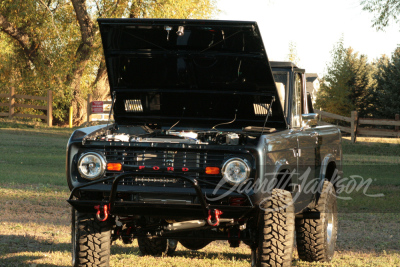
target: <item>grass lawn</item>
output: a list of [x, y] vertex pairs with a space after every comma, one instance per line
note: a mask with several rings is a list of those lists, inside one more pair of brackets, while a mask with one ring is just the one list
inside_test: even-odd
[[[66, 201], [69, 194], [65, 179], [65, 148], [72, 129], [38, 127], [34, 125], [4, 123], [0, 120], [0, 202], [2, 209], [0, 220], [0, 266], [71, 266], [70, 255], [70, 208]], [[293, 265], [298, 266], [400, 266], [400, 181], [398, 174], [400, 159], [400, 143], [398, 139], [376, 139], [364, 140], [359, 137], [357, 144], [352, 144], [346, 139], [343, 144], [345, 177], [359, 175], [353, 179], [373, 179], [371, 184], [364, 193], [363, 188], [350, 194], [345, 193], [341, 195], [352, 200], [339, 200], [339, 232], [335, 257], [330, 264], [309, 263], [300, 261], [295, 251]], [[125, 245], [120, 241], [112, 246], [111, 266], [250, 266], [250, 249], [243, 244], [238, 248], [231, 248], [224, 242], [214, 242], [202, 250], [191, 251], [179, 246], [173, 257], [154, 258], [149, 256], [141, 257], [136, 242], [130, 245]], [[385, 196], [372, 198], [365, 195], [381, 194]]]

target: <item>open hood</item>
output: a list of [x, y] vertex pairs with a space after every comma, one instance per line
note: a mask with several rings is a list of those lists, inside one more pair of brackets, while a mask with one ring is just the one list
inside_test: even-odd
[[271, 112], [266, 127], [286, 128], [286, 123], [272, 73], [259, 30], [256, 22], [196, 20], [138, 19], [98, 19], [100, 27], [111, 92], [115, 96], [114, 117], [117, 124], [132, 125], [156, 125], [167, 129], [180, 120], [176, 127], [208, 128], [220, 123], [232, 122], [219, 128], [238, 128], [249, 126], [263, 126], [269, 106], [273, 101]]

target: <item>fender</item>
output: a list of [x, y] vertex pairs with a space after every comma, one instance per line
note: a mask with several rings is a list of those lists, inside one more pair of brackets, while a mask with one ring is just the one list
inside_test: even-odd
[[321, 168], [319, 177], [320, 181], [321, 182], [325, 180], [326, 178], [326, 176], [327, 168], [330, 162], [335, 162], [335, 158], [334, 155], [330, 154], [327, 154], [321, 163]]
[[[290, 175], [291, 171], [292, 173], [292, 169], [289, 165], [287, 160], [285, 159], [281, 159], [277, 161], [276, 161], [273, 172], [274, 173], [273, 178], [274, 179], [278, 180], [278, 176], [281, 172], [283, 170], [288, 170]], [[290, 181], [290, 184], [286, 185], [289, 186], [291, 185], [293, 181]]]
[[[327, 172], [329, 164], [333, 162], [337, 168], [336, 160], [333, 154], [327, 154], [323, 160], [321, 164], [321, 168], [319, 177], [318, 190], [317, 192], [322, 192], [324, 181], [331, 177], [327, 177]], [[316, 197], [316, 201], [318, 201], [319, 194], [313, 197]], [[338, 174], [342, 174], [343, 172], [338, 170]]]

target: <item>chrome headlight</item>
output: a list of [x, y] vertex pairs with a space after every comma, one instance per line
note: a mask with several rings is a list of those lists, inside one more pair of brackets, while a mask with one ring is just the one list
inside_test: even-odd
[[99, 154], [95, 152], [89, 152], [81, 155], [78, 161], [78, 169], [81, 176], [86, 179], [93, 180], [94, 180], [100, 177], [104, 174], [106, 167], [106, 163], [103, 157]]
[[224, 179], [229, 183], [233, 185], [239, 184], [243, 182], [249, 178], [251, 169], [249, 164], [246, 160], [239, 158], [232, 158], [227, 161], [224, 164], [222, 168], [222, 174]]

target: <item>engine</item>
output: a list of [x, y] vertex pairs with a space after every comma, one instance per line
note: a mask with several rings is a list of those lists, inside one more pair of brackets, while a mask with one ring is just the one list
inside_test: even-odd
[[170, 131], [166, 130], [153, 130], [144, 126], [118, 126], [120, 127], [115, 126], [106, 131], [101, 131], [87, 137], [88, 140], [110, 142], [108, 141], [121, 142], [140, 142], [163, 143], [178, 143], [193, 144], [216, 145], [244, 145], [250, 141], [255, 141], [257, 139], [257, 134], [251, 134], [244, 132], [229, 132], [214, 130], [205, 131], [193, 130]]

